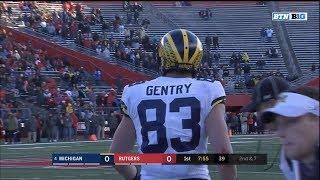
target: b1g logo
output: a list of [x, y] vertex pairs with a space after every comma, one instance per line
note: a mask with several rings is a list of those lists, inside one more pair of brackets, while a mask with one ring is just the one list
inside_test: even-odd
[[272, 20], [275, 21], [307, 21], [307, 13], [305, 12], [273, 12], [272, 15]]

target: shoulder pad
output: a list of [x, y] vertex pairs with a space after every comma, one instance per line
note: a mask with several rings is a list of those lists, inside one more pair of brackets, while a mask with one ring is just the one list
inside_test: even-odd
[[197, 78], [197, 80], [203, 81], [214, 82], [214, 80], [205, 78]]
[[128, 87], [134, 86], [135, 85], [144, 83], [146, 81], [139, 81], [134, 83], [128, 84]]

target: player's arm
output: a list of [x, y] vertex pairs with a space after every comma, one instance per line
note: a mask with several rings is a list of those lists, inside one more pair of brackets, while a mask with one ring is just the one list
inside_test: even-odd
[[[136, 140], [136, 136], [133, 122], [132, 121], [129, 117], [124, 115], [118, 127], [115, 132], [112, 143], [110, 148], [110, 152], [113, 153], [123, 153], [130, 152], [133, 148], [134, 144]], [[137, 174], [137, 168], [133, 165], [116, 165], [115, 168], [126, 180], [133, 180]]]
[[[225, 113], [225, 106], [223, 103], [219, 103], [213, 107], [210, 112], [206, 120], [205, 128], [208, 136], [211, 147], [214, 151], [214, 153], [232, 154], [233, 152], [229, 137], [228, 138], [227, 131], [227, 127], [226, 123], [224, 119]], [[236, 180], [237, 178], [236, 166], [234, 165], [220, 165], [216, 167], [218, 167], [218, 171], [220, 176], [222, 180]]]

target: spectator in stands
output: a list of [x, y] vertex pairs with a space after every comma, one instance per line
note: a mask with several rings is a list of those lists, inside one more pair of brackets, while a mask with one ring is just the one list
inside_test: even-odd
[[231, 120], [230, 124], [230, 128], [232, 132], [232, 134], [236, 134], [238, 125], [238, 118], [235, 112], [233, 112], [231, 113], [230, 122]]
[[237, 56], [235, 52], [233, 50], [233, 52], [230, 58], [229, 65], [231, 66], [235, 64]]
[[13, 57], [17, 58], [15, 59], [19, 61], [21, 59], [21, 55], [19, 54], [18, 50], [14, 50], [14, 51]]
[[114, 134], [114, 131], [115, 133], [117, 127], [119, 123], [116, 113], [117, 112], [111, 112], [113, 113], [109, 114], [107, 119], [109, 127], [110, 127], [109, 138], [112, 138]]
[[119, 28], [119, 30], [118, 30], [121, 35], [123, 35], [125, 30], [125, 29], [124, 25], [120, 25]]
[[72, 127], [72, 133], [71, 131], [72, 135], [72, 138], [75, 142], [77, 139], [78, 132], [77, 134], [78, 128], [78, 124], [79, 120], [75, 113], [71, 113], [70, 116], [72, 124], [71, 129]]
[[234, 73], [236, 81], [239, 81], [241, 77], [242, 69], [240, 64], [238, 64], [235, 66]]
[[132, 40], [134, 36], [135, 31], [133, 30], [135, 29], [130, 29], [130, 40]]
[[110, 59], [111, 58], [110, 51], [108, 47], [106, 47], [103, 52], [103, 57], [107, 59]]
[[53, 142], [57, 142], [59, 139], [59, 127], [61, 126], [61, 122], [59, 118], [59, 114], [57, 112], [59, 111], [54, 110], [53, 112], [53, 116], [51, 120], [52, 120], [52, 134]]
[[242, 134], [246, 134], [247, 132], [247, 119], [245, 113], [240, 113], [240, 117], [239, 117], [241, 125], [241, 132]]
[[245, 63], [242, 68], [243, 70], [245, 81], [249, 81], [250, 77], [250, 72], [251, 68], [249, 63]]
[[278, 77], [284, 78], [284, 76], [281, 72], [280, 69], [277, 69], [275, 73], [273, 74]]
[[311, 65], [311, 71], [314, 72], [316, 71], [316, 67], [314, 63]]
[[223, 77], [229, 77], [229, 69], [225, 66], [221, 69], [223, 69]]
[[92, 37], [93, 41], [99, 41], [100, 39], [99, 34], [97, 32], [93, 32], [95, 33], [92, 33]]
[[102, 52], [102, 48], [100, 44], [98, 44], [96, 48], [96, 52], [99, 56]]
[[212, 42], [212, 38], [208, 35], [205, 37], [205, 42], [207, 50], [210, 50]]
[[36, 137], [36, 139], [37, 137], [36, 142], [41, 142], [41, 139], [43, 131], [44, 124], [42, 119], [38, 113], [35, 117], [36, 119], [35, 118], [36, 122], [36, 135], [37, 133]]
[[245, 52], [244, 54], [243, 52], [241, 58], [244, 63], [249, 63], [249, 58], [248, 53]]
[[71, 141], [72, 133], [72, 121], [70, 117], [70, 114], [68, 113], [63, 113], [63, 117], [62, 121], [63, 119], [64, 135], [64, 141]]
[[102, 75], [101, 70], [97, 68], [95, 72], [94, 71], [94, 76], [95, 84], [98, 85], [99, 85], [101, 80], [102, 80]]
[[213, 35], [212, 40], [214, 49], [219, 48], [219, 38], [216, 33], [215, 35], [214, 33], [214, 37]]
[[262, 28], [260, 31], [260, 34], [262, 42], [265, 42], [267, 34], [266, 32], [267, 28], [263, 27]]
[[51, 23], [49, 23], [47, 27], [47, 32], [51, 35], [56, 35], [56, 30], [55, 26]]
[[208, 8], [205, 10], [203, 10], [199, 11], [199, 15], [202, 19], [207, 20], [212, 17], [212, 13], [210, 9]]
[[211, 67], [212, 66], [213, 54], [209, 51], [204, 51], [203, 58], [203, 63], [209, 63], [207, 64]]
[[142, 12], [143, 11], [143, 7], [141, 3], [137, 4], [139, 3], [135, 2], [133, 3], [135, 4], [131, 5], [131, 10], [135, 12]]
[[255, 85], [255, 79], [254, 75], [251, 75], [247, 77], [249, 78], [245, 80], [245, 85], [247, 89], [250, 89], [254, 87]]
[[108, 21], [104, 21], [100, 24], [102, 24], [101, 27], [103, 32], [110, 32], [110, 25]]
[[267, 42], [272, 42], [272, 40], [273, 30], [271, 28], [267, 28], [266, 31]]
[[133, 13], [130, 11], [128, 11], [127, 14], [127, 24], [131, 24], [132, 19], [133, 17]]
[[234, 66], [235, 67], [241, 63], [242, 62], [243, 62], [242, 58], [242, 54], [239, 50], [238, 53], [236, 55]]
[[48, 127], [47, 129], [47, 133], [49, 142], [53, 142], [54, 138], [54, 135], [53, 128], [55, 124], [54, 116], [52, 112], [49, 112], [47, 122]]
[[7, 6], [7, 11], [6, 11], [8, 15], [8, 17], [10, 20], [13, 13], [13, 10], [11, 6]]
[[272, 58], [277, 58], [278, 56], [278, 50], [276, 48], [272, 47], [271, 47], [268, 52], [269, 57]]
[[247, 128], [248, 126], [247, 131], [248, 129], [247, 134], [255, 133], [254, 132], [254, 122], [253, 113], [249, 113], [247, 119]]
[[145, 17], [142, 21], [141, 25], [143, 28], [147, 30], [150, 24], [150, 21], [147, 19]]
[[14, 138], [15, 134], [18, 129], [18, 120], [15, 115], [11, 112], [9, 112], [7, 122], [7, 126], [5, 126], [6, 129], [5, 130], [10, 143], [14, 144]]
[[96, 135], [97, 135], [97, 139], [100, 140], [105, 139], [104, 126], [105, 128], [105, 120], [103, 114], [102, 116], [102, 111], [96, 111], [98, 112], [94, 113], [93, 117], [95, 120], [97, 124]]
[[129, 1], [123, 1], [122, 7], [123, 5], [123, 11], [127, 11], [130, 5]]
[[86, 129], [85, 134], [88, 138], [88, 136], [90, 133], [90, 124], [92, 121], [93, 112], [92, 112], [91, 108], [86, 108], [84, 112], [84, 117]]
[[139, 17], [140, 15], [138, 11], [135, 11], [134, 14], [134, 23], [137, 24], [138, 24]]
[[[221, 56], [219, 52], [215, 51], [213, 55], [214, 63], [218, 65], [219, 63], [219, 61]], [[209, 65], [210, 67], [210, 64]]]
[[260, 59], [257, 60], [256, 65], [257, 69], [262, 70], [266, 64], [266, 63], [264, 59], [264, 55], [262, 54]]

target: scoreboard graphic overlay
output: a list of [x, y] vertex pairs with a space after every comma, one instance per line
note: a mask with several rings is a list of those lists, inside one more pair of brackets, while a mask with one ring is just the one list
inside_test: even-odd
[[73, 165], [71, 166], [100, 165], [163, 165], [176, 165], [181, 164], [185, 165], [190, 164], [194, 165], [198, 164], [219, 165], [263, 165], [267, 164], [267, 154], [154, 154], [150, 153], [146, 154], [134, 154], [124, 153], [108, 154], [110, 153], [92, 154], [77, 153], [75, 154], [52, 154], [52, 166], [66, 166]]

